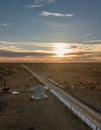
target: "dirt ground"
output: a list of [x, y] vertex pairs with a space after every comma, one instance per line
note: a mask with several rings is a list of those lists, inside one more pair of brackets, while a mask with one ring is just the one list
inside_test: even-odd
[[14, 64], [14, 67], [12, 64], [12, 68], [13, 67], [17, 68], [14, 74], [8, 78], [7, 83], [7, 87], [9, 87], [11, 91], [20, 91], [21, 93], [13, 95], [13, 94], [5, 92], [0, 92], [0, 130], [90, 130], [90, 128], [84, 123], [79, 119], [68, 109], [54, 96], [48, 91], [47, 92], [48, 98], [44, 100], [37, 101], [33, 101], [32, 102], [31, 97], [33, 94], [30, 89], [31, 87], [35, 86], [40, 83], [30, 75], [30, 74], [20, 67], [19, 66], [15, 67], [16, 65]]
[[77, 82], [81, 80], [82, 81], [97, 82], [101, 82], [101, 63], [34, 63], [30, 64], [26, 64], [29, 66], [36, 72], [42, 74], [43, 74], [51, 78], [52, 79], [54, 79], [61, 84], [63, 84], [65, 81], [69, 83], [73, 83]]
[[[46, 75], [48, 77], [52, 79], [61, 85], [64, 89], [64, 91], [68, 92], [83, 100], [89, 104], [90, 104], [97, 107], [97, 108], [101, 110], [101, 63], [49, 63], [51, 64], [47, 63], [39, 64], [35, 63], [37, 64], [27, 64], [32, 70], [38, 72], [40, 74]], [[77, 84], [77, 86], [79, 85], [79, 87], [73, 88], [74, 83], [75, 84]], [[90, 89], [92, 84], [95, 89]], [[83, 84], [85, 85], [84, 87], [88, 89], [85, 89], [83, 88]], [[80, 86], [79, 84], [80, 82], [82, 83]]]

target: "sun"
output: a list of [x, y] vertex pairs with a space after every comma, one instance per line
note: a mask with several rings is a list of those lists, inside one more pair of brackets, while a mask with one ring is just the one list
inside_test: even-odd
[[58, 45], [57, 43], [55, 47], [54, 48], [54, 53], [57, 55], [54, 57], [65, 57], [65, 54], [69, 52], [69, 50], [67, 48], [66, 44], [60, 43]]
[[55, 52], [57, 57], [63, 57], [66, 52], [66, 50], [62, 48], [57, 48], [57, 50], [55, 50]]

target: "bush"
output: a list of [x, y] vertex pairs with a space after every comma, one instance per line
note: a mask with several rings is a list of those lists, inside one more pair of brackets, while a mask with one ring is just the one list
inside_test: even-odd
[[3, 65], [0, 65], [0, 81], [2, 81], [8, 78], [7, 77], [7, 76], [12, 75], [14, 72], [14, 70], [8, 66], [6, 65], [7, 66]]

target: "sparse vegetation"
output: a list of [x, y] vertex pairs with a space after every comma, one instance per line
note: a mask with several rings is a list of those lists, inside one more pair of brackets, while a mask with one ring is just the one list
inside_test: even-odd
[[[101, 106], [101, 100], [100, 102], [101, 96], [101, 63], [39, 63], [41, 64], [36, 63], [34, 64], [27, 64], [32, 70], [39, 73], [40, 74], [42, 74], [55, 81], [61, 85], [63, 87], [64, 91], [69, 92], [74, 95], [76, 94], [76, 98], [77, 97], [83, 98], [81, 99], [84, 100], [97, 106], [100, 108]], [[39, 70], [38, 68], [39, 66]]]
[[[10, 89], [11, 90], [24, 92], [26, 93], [21, 93], [17, 95], [6, 94], [2, 94], [0, 97], [0, 128], [3, 130], [13, 129], [18, 130], [18, 129], [25, 130], [32, 128], [32, 127], [36, 129], [67, 129], [73, 130], [84, 129], [88, 130], [91, 129], [80, 120], [72, 113], [60, 102], [49, 91], [47, 91], [48, 99], [43, 102], [44, 101], [35, 102], [31, 102], [30, 97], [34, 94], [30, 91], [32, 87], [36, 86], [40, 82], [35, 78], [34, 78], [23, 68], [22, 68], [20, 64], [2, 64], [1, 63], [0, 68], [1, 83], [5, 78], [7, 81], [7, 85]], [[99, 68], [100, 70], [100, 62], [99, 64], [95, 63], [93, 65], [91, 64], [51, 64], [41, 64], [36, 63], [38, 64], [27, 64], [33, 71], [46, 76], [54, 80], [64, 87], [64, 91], [68, 91], [74, 95], [78, 96], [86, 101], [87, 101], [99, 107], [101, 106], [101, 102], [100, 100], [101, 94], [99, 90], [94, 89], [94, 91], [90, 91], [93, 89], [89, 89], [84, 86], [88, 85], [89, 86], [94, 85], [100, 83], [100, 77], [101, 79]], [[76, 86], [76, 90], [75, 88], [71, 89], [71, 86]], [[8, 89], [4, 90], [8, 92]], [[96, 69], [93, 68], [95, 67]]]
[[15, 71], [14, 68], [13, 69], [10, 65], [6, 65], [2, 64], [0, 66], [0, 86], [3, 86], [3, 83], [4, 81], [9, 79], [9, 78], [14, 72]]

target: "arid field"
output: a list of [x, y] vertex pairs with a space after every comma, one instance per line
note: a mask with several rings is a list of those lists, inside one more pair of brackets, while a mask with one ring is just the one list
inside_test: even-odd
[[[90, 128], [84, 123], [79, 119], [67, 108], [53, 95], [47, 90], [47, 92], [48, 98], [44, 100], [36, 101], [31, 100], [31, 96], [33, 95], [31, 88], [41, 83], [35, 78], [34, 78], [22, 67], [20, 63], [18, 64], [13, 64], [3, 63], [1, 64], [0, 65], [0, 130], [90, 130]], [[33, 71], [46, 76], [54, 80], [60, 84], [63, 87], [64, 91], [65, 91], [83, 100], [88, 103], [92, 104], [100, 109], [101, 109], [101, 100], [100, 102], [101, 96], [101, 63], [67, 63], [69, 64], [63, 63], [30, 63], [26, 65], [33, 70]], [[18, 94], [12, 94], [12, 91], [16, 91], [21, 92]], [[6, 86], [4, 83], [6, 79]]]
[[40, 74], [47, 76], [47, 77], [52, 79], [60, 84], [64, 90], [83, 100], [88, 103], [97, 107], [101, 110], [101, 76], [101, 63], [66, 63], [68, 64], [64, 63], [55, 64], [57, 63], [48, 64], [42, 63], [44, 64], [32, 64], [28, 65], [32, 70], [39, 73]]

